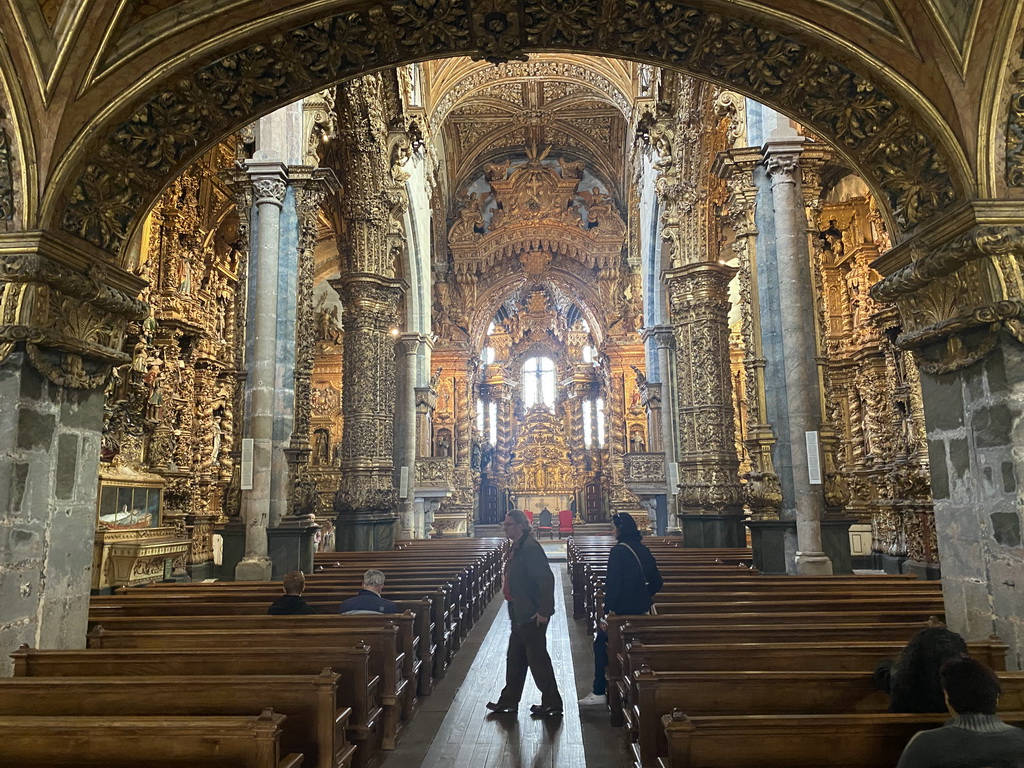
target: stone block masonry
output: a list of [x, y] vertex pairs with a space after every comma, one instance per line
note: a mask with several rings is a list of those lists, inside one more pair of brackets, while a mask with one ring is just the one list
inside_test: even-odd
[[39, 648], [77, 648], [85, 646], [98, 480], [99, 452], [103, 403], [103, 390], [77, 390], [52, 385], [29, 364], [23, 349], [17, 348], [0, 365], [0, 676], [12, 674], [8, 654], [24, 642]]

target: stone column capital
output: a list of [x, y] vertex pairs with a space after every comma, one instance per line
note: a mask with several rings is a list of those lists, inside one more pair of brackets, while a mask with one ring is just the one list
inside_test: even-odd
[[399, 334], [397, 338], [397, 345], [403, 353], [409, 356], [417, 355], [420, 346], [426, 339], [426, 335], [412, 332]]
[[674, 342], [675, 337], [673, 325], [664, 324], [646, 327], [641, 333], [642, 340], [646, 342], [649, 338], [654, 340], [656, 347], [660, 350], [670, 349]]
[[804, 149], [804, 145], [808, 140], [801, 136], [786, 137], [769, 139], [762, 148], [765, 168], [773, 184], [782, 183], [795, 183], [798, 179], [800, 157]]
[[256, 206], [272, 204], [280, 208], [283, 204], [288, 184], [288, 167], [279, 161], [260, 160], [255, 158], [244, 162], [244, 166], [252, 184]]

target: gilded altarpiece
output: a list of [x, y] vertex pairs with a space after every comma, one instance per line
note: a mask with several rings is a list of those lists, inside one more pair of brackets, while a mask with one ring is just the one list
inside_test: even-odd
[[876, 303], [869, 294], [869, 288], [881, 278], [870, 265], [880, 255], [877, 211], [869, 198], [854, 198], [838, 204], [826, 204], [821, 208], [816, 260], [821, 280], [823, 341], [828, 362], [826, 401], [829, 419], [839, 432], [838, 467], [849, 488], [850, 498], [845, 510], [872, 524], [873, 553], [933, 566], [938, 562], [919, 379], [910, 355], [893, 344], [901, 331], [896, 310]]
[[[570, 505], [590, 483], [607, 499], [615, 488], [619, 504], [639, 510], [639, 500], [623, 486], [623, 455], [631, 445], [643, 451], [648, 443], [646, 415], [639, 401], [633, 366], [643, 366], [643, 352], [637, 332], [641, 323], [639, 274], [627, 257], [626, 225], [608, 187], [591, 176], [582, 161], [554, 156], [533, 146], [525, 156], [485, 165], [483, 179], [465, 194], [447, 236], [451, 262], [435, 267], [435, 333], [441, 338], [432, 358], [443, 367], [433, 425], [435, 450], [453, 445], [456, 483], [463, 487], [459, 471], [468, 450], [472, 487], [478, 488], [483, 471], [503, 494], [558, 498]], [[535, 357], [547, 357], [556, 365], [557, 395], [553, 413], [548, 407], [527, 407], [522, 393], [523, 363]], [[605, 444], [598, 445], [597, 401], [604, 407], [601, 428]], [[477, 399], [483, 409], [484, 431], [473, 424]], [[470, 411], [454, 412], [445, 402], [461, 403], [464, 391]], [[458, 378], [460, 370], [477, 372], [466, 382]], [[584, 402], [588, 403], [592, 423], [584, 425]], [[591, 443], [584, 447], [584, 433], [591, 435]]]
[[343, 360], [342, 351], [344, 336], [337, 304], [326, 300], [326, 294], [321, 294], [321, 299], [315, 310], [315, 347], [310, 396], [310, 429], [309, 436], [310, 454], [307, 473], [315, 485], [314, 514], [320, 527], [318, 551], [335, 551], [335, 542], [333, 502], [339, 486], [340, 470], [340, 441], [344, 422], [341, 404], [343, 381]]
[[136, 272], [150, 283], [144, 297], [151, 307], [149, 317], [130, 328], [127, 346], [132, 362], [113, 371], [107, 386], [100, 474], [103, 484], [162, 487], [162, 522], [191, 543], [178, 563], [194, 573], [207, 573], [213, 564], [212, 534], [215, 526], [234, 513], [228, 491], [235, 470], [237, 313], [243, 311], [237, 298], [241, 252], [231, 196], [217, 174], [234, 163], [234, 152], [221, 144], [184, 172], [161, 197], [146, 220]]

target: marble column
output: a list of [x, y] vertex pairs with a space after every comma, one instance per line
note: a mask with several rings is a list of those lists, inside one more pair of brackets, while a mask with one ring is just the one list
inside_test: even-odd
[[416, 529], [414, 499], [415, 463], [417, 452], [417, 422], [416, 389], [418, 369], [418, 350], [424, 336], [417, 333], [408, 333], [400, 335], [398, 347], [401, 369], [398, 378], [398, 405], [395, 416], [396, 430], [396, 459], [399, 467], [396, 482], [401, 488], [401, 473], [403, 466], [407, 473], [405, 498], [399, 498], [400, 536], [404, 539], [422, 538], [422, 533]]
[[251, 256], [252, 272], [255, 278], [251, 309], [252, 325], [251, 357], [248, 364], [249, 376], [246, 383], [249, 393], [248, 435], [253, 441], [252, 489], [244, 492], [242, 513], [245, 527], [245, 555], [235, 568], [236, 580], [269, 580], [273, 566], [268, 553], [267, 530], [271, 515], [273, 438], [276, 394], [278, 269], [280, 216], [287, 188], [287, 167], [258, 151], [246, 167], [252, 181], [257, 221], [256, 253]]
[[738, 460], [735, 449], [735, 427], [730, 364], [728, 315], [730, 306], [728, 285], [738, 270], [717, 262], [698, 262], [667, 271], [664, 276], [668, 288], [671, 321], [675, 331], [677, 397], [679, 425], [680, 520], [686, 547], [743, 547], [745, 536], [742, 521], [742, 493], [738, 476]]
[[808, 434], [818, 435], [821, 423], [813, 286], [806, 236], [806, 221], [799, 177], [799, 160], [805, 138], [797, 136], [775, 136], [764, 147], [765, 166], [770, 180], [775, 224], [776, 261], [779, 296], [786, 298], [779, 302], [779, 343], [782, 353], [779, 361], [784, 371], [786, 409], [788, 414], [787, 431], [780, 434], [776, 451], [789, 453], [792, 468], [793, 499], [783, 499], [782, 517], [795, 517], [797, 541], [794, 568], [798, 574], [832, 574], [832, 562], [823, 552], [821, 526], [824, 504], [820, 451], [808, 454]]

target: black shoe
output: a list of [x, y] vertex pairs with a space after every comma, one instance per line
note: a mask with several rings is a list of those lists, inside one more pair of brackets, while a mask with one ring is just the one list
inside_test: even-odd
[[517, 710], [517, 705], [505, 705], [495, 702], [487, 702], [485, 706], [489, 711], [496, 713], [515, 713]]
[[540, 705], [531, 705], [531, 716], [536, 717], [549, 717], [560, 716], [564, 713], [560, 707], [552, 707]]

